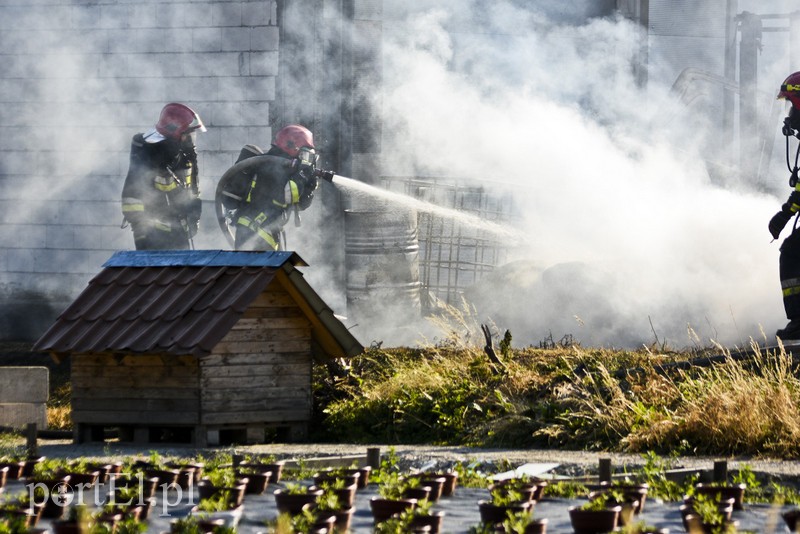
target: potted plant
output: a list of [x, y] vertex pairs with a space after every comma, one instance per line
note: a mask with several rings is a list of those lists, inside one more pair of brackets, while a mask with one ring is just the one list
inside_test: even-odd
[[621, 531], [622, 534], [669, 534], [669, 529], [656, 527], [657, 526], [650, 525], [643, 521], [639, 521], [625, 526]]
[[304, 508], [313, 509], [316, 505], [317, 498], [323, 494], [323, 490], [315, 486], [307, 486], [297, 483], [287, 483], [283, 489], [278, 489], [274, 491], [275, 503], [279, 512], [294, 515], [301, 514]]
[[374, 534], [423, 534], [432, 532], [430, 526], [425, 525], [414, 524], [415, 517], [413, 509], [409, 508], [397, 513], [390, 517], [376, 524], [374, 530]]
[[409, 498], [413, 498], [419, 501], [425, 500], [429, 500], [432, 492], [431, 486], [421, 484], [420, 479], [411, 477], [405, 477], [401, 479], [404, 485], [403, 496]]
[[597, 491], [590, 492], [588, 496], [589, 500], [604, 499], [607, 504], [615, 505], [619, 505], [621, 508], [619, 516], [619, 525], [624, 526], [632, 523], [634, 516], [638, 514], [640, 509], [640, 502], [635, 493], [627, 493], [612, 486], [606, 486], [605, 488]]
[[357, 485], [360, 478], [360, 472], [351, 470], [344, 468], [339, 468], [335, 469], [328, 469], [324, 471], [316, 473], [313, 476], [314, 483], [319, 486], [326, 482], [333, 482], [337, 480], [343, 480], [346, 486], [354, 484]]
[[28, 525], [23, 517], [0, 517], [0, 531], [4, 534], [30, 534], [30, 526]]
[[72, 488], [81, 491], [91, 489], [100, 479], [100, 470], [96, 468], [84, 459], [82, 459], [67, 464], [61, 468], [65, 475], [69, 475], [70, 479], [69, 483]]
[[41, 517], [49, 519], [62, 519], [68, 504], [72, 501], [72, 496], [68, 494], [70, 476], [64, 474], [63, 463], [56, 460], [44, 460], [35, 464], [30, 477], [26, 479], [27, 484], [33, 484], [35, 488], [41, 488], [46, 493]]
[[176, 519], [170, 522], [170, 534], [205, 534], [212, 531], [214, 534], [233, 533], [232, 529], [225, 527], [223, 519], [206, 519], [193, 515], [189, 515], [183, 518]]
[[197, 485], [198, 493], [201, 499], [208, 498], [223, 490], [227, 490], [238, 506], [243, 501], [249, 479], [245, 478], [239, 478], [232, 467], [219, 467], [207, 471], [206, 474]]
[[272, 471], [262, 469], [264, 468], [246, 467], [241, 467], [241, 463], [240, 466], [236, 468], [236, 475], [241, 479], [247, 479], [246, 494], [259, 495], [263, 494], [266, 490], [272, 477]]
[[428, 527], [431, 534], [438, 534], [442, 528], [443, 519], [445, 515], [444, 511], [433, 509], [433, 502], [428, 500], [418, 502], [413, 509], [403, 512], [412, 515], [411, 524], [411, 528]]
[[594, 534], [614, 531], [618, 526], [621, 506], [611, 504], [605, 496], [601, 496], [592, 500], [581, 506], [574, 506], [569, 508], [570, 521], [575, 534]]
[[627, 479], [614, 480], [610, 482], [604, 482], [596, 486], [590, 486], [590, 490], [612, 490], [622, 492], [625, 501], [631, 502], [635, 501], [639, 501], [639, 505], [636, 511], [637, 515], [644, 510], [646, 499], [650, 486], [646, 483], [640, 483]]
[[514, 491], [520, 493], [523, 500], [538, 501], [536, 495], [538, 488], [537, 484], [523, 477], [515, 477], [497, 481], [489, 486], [489, 491], [499, 491], [497, 492]]
[[315, 511], [319, 517], [326, 517], [325, 514], [334, 515], [335, 517], [334, 529], [339, 532], [348, 532], [351, 524], [353, 515], [355, 511], [354, 502], [354, 498], [357, 486], [354, 484], [346, 488], [343, 487], [344, 483], [344, 479], [338, 479], [332, 483], [325, 483], [320, 486], [324, 493], [316, 499]]
[[165, 463], [165, 466], [170, 469], [175, 469], [179, 470], [178, 481], [179, 486], [183, 489], [187, 489], [192, 486], [197, 485], [202, 478], [203, 472], [205, 465], [202, 461], [189, 459], [175, 459]]
[[535, 518], [531, 511], [509, 513], [502, 524], [502, 532], [510, 534], [546, 534], [548, 522], [548, 518]]
[[423, 487], [429, 487], [430, 489], [428, 499], [435, 502], [439, 500], [443, 495], [444, 487], [447, 481], [446, 477], [431, 475], [432, 474], [421, 472], [423, 473], [416, 473], [409, 476], [409, 478], [419, 481], [419, 485]]
[[241, 503], [237, 504], [230, 494], [228, 490], [224, 489], [209, 498], [200, 499], [199, 503], [191, 510], [192, 515], [196, 515], [199, 519], [206, 520], [222, 520], [222, 525], [235, 529], [241, 519], [244, 507]]
[[374, 524], [377, 524], [388, 519], [396, 513], [399, 513], [407, 509], [413, 509], [417, 504], [417, 499], [406, 497], [406, 491], [408, 488], [408, 484], [397, 472], [390, 472], [382, 474], [378, 487], [378, 496], [370, 498], [370, 508], [373, 515]]
[[144, 522], [130, 517], [124, 518], [114, 525], [113, 534], [144, 534], [148, 529], [148, 525]]
[[746, 485], [742, 483], [735, 484], [724, 482], [714, 482], [710, 483], [697, 483], [694, 488], [694, 494], [719, 495], [722, 499], [726, 499], [730, 498], [734, 499], [733, 506], [734, 510], [743, 510], [743, 504], [745, 496]]
[[364, 489], [368, 486], [371, 472], [372, 468], [368, 465], [360, 466], [354, 464], [350, 467], [345, 469], [344, 472], [347, 473], [358, 473], [359, 477], [357, 483], [357, 489]]
[[274, 484], [278, 483], [282, 478], [283, 469], [285, 462], [277, 460], [274, 456], [268, 455], [266, 456], [245, 456], [243, 461], [236, 467], [259, 470], [262, 472], [271, 472], [269, 483]]
[[733, 499], [722, 499], [720, 494], [696, 494], [688, 503], [680, 507], [686, 532], [700, 532], [708, 534], [721, 534], [735, 532], [739, 522], [732, 520]]
[[494, 525], [503, 522], [511, 514], [522, 512], [531, 512], [534, 506], [534, 501], [532, 501], [516, 490], [510, 489], [500, 490], [497, 489], [490, 491], [490, 498], [487, 500], [482, 500], [478, 501], [479, 512], [482, 523]]
[[161, 486], [165, 485], [170, 486], [178, 484], [178, 478], [180, 474], [180, 470], [168, 468], [165, 461], [157, 451], [152, 451], [147, 459], [140, 459], [135, 461], [132, 467], [133, 473], [142, 472], [146, 478], [157, 478], [157, 486]]

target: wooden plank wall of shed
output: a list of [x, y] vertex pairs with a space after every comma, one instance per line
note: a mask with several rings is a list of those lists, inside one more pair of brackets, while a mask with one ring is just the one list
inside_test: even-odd
[[242, 424], [308, 422], [311, 416], [312, 403], [311, 390], [312, 357], [311, 352], [311, 324], [293, 299], [276, 280], [256, 298], [237, 323], [214, 349], [212, 354], [200, 358], [201, 387], [203, 392], [201, 399], [201, 425], [233, 425]]
[[120, 424], [135, 424], [148, 426], [163, 425], [196, 425], [199, 421], [199, 393], [198, 388], [199, 366], [196, 358], [192, 356], [154, 355], [142, 355], [79, 354], [71, 356], [72, 403], [72, 418], [75, 423], [115, 425]]

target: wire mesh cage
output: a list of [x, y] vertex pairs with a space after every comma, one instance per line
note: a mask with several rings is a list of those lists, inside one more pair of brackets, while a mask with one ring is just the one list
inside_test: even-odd
[[[510, 247], [491, 232], [477, 225], [466, 224], [461, 219], [448, 215], [453, 212], [469, 214], [480, 220], [503, 225], [511, 221], [514, 211], [513, 196], [509, 193], [490, 192], [484, 187], [452, 178], [413, 176], [384, 176], [381, 186], [391, 191], [402, 193], [432, 206], [431, 210], [418, 209], [419, 272], [423, 296], [423, 309], [428, 308], [432, 300], [437, 299], [451, 305], [459, 305], [465, 289], [479, 282], [482, 277], [507, 261]], [[437, 210], [432, 208], [445, 208], [450, 211]]]

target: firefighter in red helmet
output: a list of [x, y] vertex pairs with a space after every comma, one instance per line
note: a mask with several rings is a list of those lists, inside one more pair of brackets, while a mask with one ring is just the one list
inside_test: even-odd
[[233, 234], [233, 245], [236, 250], [274, 251], [281, 249], [281, 232], [293, 211], [299, 223], [299, 211], [307, 209], [311, 205], [318, 180], [316, 165], [318, 160], [312, 132], [305, 127], [297, 124], [290, 124], [277, 131], [270, 149], [265, 153], [256, 145], [245, 145], [241, 151], [235, 165], [223, 175], [217, 189], [217, 203], [222, 206], [227, 222], [219, 222], [223, 230], [226, 225]]
[[[777, 98], [788, 100], [791, 104], [788, 115], [784, 120], [782, 132], [786, 139], [786, 161], [791, 174], [789, 182], [792, 191], [782, 209], [769, 221], [769, 231], [776, 240], [785, 226], [800, 210], [800, 183], [798, 179], [798, 157], [800, 157], [800, 144], [795, 151], [794, 162], [791, 161], [790, 138], [794, 137], [800, 139], [800, 72], [795, 72], [783, 81]], [[800, 233], [795, 222], [792, 232], [783, 242], [780, 248], [779, 270], [785, 313], [789, 321], [787, 326], [777, 331], [776, 336], [783, 340], [800, 340]]]
[[206, 128], [197, 113], [186, 105], [179, 103], [169, 103], [163, 107], [158, 121], [154, 128], [144, 133], [138, 133], [132, 138], [129, 168], [122, 191], [122, 213], [132, 229], [136, 250], [171, 249], [188, 249], [198, 229], [201, 212], [201, 202], [199, 196], [199, 175], [195, 142], [196, 131], [205, 132]]

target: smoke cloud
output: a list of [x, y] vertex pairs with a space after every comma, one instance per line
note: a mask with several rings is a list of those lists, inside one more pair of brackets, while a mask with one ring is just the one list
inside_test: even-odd
[[[785, 189], [772, 196], [732, 174], [712, 181], [703, 159], [708, 145], [732, 142], [719, 138], [718, 117], [704, 117], [669, 94], [673, 80], [650, 79], [646, 89], [636, 85], [631, 69], [640, 29], [622, 19], [588, 19], [578, 24], [562, 24], [556, 10], [507, 1], [471, 4], [474, 10], [464, 9], [464, 2], [416, 2], [413, 13], [387, 13], [398, 23], [384, 24], [384, 166], [396, 173], [454, 176], [485, 184], [488, 191], [512, 191], [518, 204], [510, 222], [528, 238], [512, 244], [512, 261], [467, 293], [481, 320], [494, 321], [500, 329], [510, 329], [518, 346], [568, 334], [585, 345], [631, 347], [667, 342], [672, 347], [716, 343], [746, 345], [751, 337], [763, 342], [762, 329], [770, 336], [784, 322], [777, 268], [779, 242], [772, 243], [765, 224], [782, 203]], [[781, 49], [761, 83], [772, 91], [786, 75], [774, 73], [788, 68], [787, 50]]]

